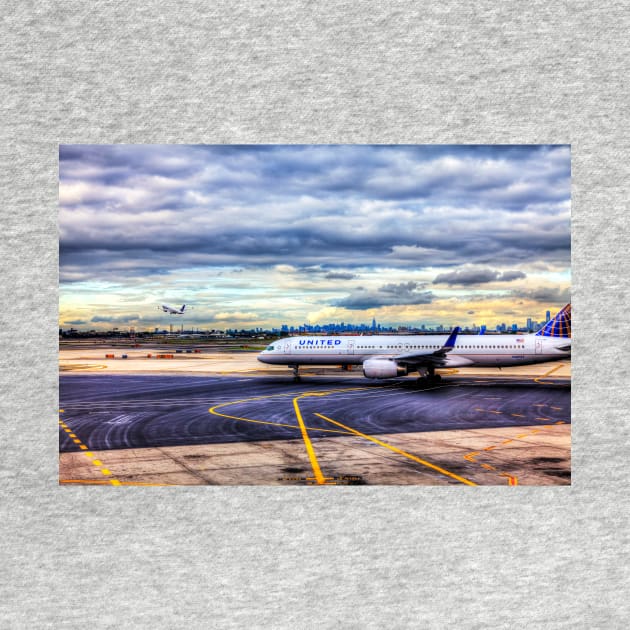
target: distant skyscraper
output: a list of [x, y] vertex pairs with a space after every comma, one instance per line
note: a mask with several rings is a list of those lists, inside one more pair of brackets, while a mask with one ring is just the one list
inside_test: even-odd
[[375, 318], [373, 318], [372, 323], [372, 331], [376, 331], [377, 325], [376, 327], [376, 322]]
[[546, 322], [550, 321], [551, 317], [550, 309], [546, 311], [546, 316], [545, 320]]

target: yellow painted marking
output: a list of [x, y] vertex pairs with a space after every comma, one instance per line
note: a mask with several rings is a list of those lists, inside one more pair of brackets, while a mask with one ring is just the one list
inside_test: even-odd
[[509, 475], [506, 473], [500, 473], [500, 476], [508, 478], [508, 485], [513, 486], [519, 485], [518, 484], [518, 478], [514, 476]]
[[489, 413], [497, 414], [501, 414], [504, 412], [497, 410], [489, 410]]
[[93, 484], [102, 485], [110, 482], [106, 479], [60, 479], [58, 483], [80, 483]]
[[475, 461], [475, 457], [480, 453], [479, 451], [475, 451], [467, 454], [463, 456], [463, 458], [469, 461], [473, 462]]
[[[78, 444], [83, 454], [90, 458], [93, 464], [97, 466], [102, 466], [102, 462], [98, 459], [94, 459], [94, 453], [87, 451], [88, 447], [81, 442], [81, 441], [64, 422], [59, 421], [59, 423], [75, 444]], [[99, 483], [92, 480], [60, 480], [59, 483], [90, 483], [88, 484]], [[104, 476], [111, 476], [112, 472], [106, 468], [99, 468]], [[115, 479], [110, 479], [103, 483], [111, 483], [111, 485], [121, 485], [119, 481]], [[63, 413], [63, 410], [59, 411]]]
[[482, 450], [489, 451], [494, 449], [498, 446], [494, 445], [492, 445], [487, 447], [486, 447]]
[[525, 434], [520, 434], [516, 436], [517, 439], [527, 437], [528, 435], [528, 433], [523, 433]]
[[[211, 414], [231, 419], [260, 424], [265, 424], [270, 425], [290, 428], [298, 430], [299, 426], [290, 424], [259, 420], [248, 418], [235, 416], [222, 413], [215, 410], [219, 407], [227, 405], [235, 404], [237, 403], [233, 402], [216, 405], [208, 410]], [[340, 434], [347, 434], [347, 432], [336, 430], [327, 429], [311, 428], [311, 430]]]
[[503, 440], [502, 444], [507, 444], [512, 442], [514, 440], [510, 439], [508, 439], [504, 441]]
[[547, 405], [546, 403], [541, 403], [537, 404], [533, 404], [532, 406], [540, 407], [544, 406], [548, 406]]
[[551, 406], [551, 409], [556, 410], [562, 410], [562, 408], [561, 407]]
[[557, 422], [553, 423], [556, 425], [566, 424], [565, 423], [565, 421], [559, 421]]
[[300, 428], [302, 436], [311, 464], [315, 478], [318, 484], [325, 484], [326, 482], [322, 473], [305, 425], [302, 416], [298, 403], [299, 399], [306, 395], [298, 396], [293, 399], [293, 406]]
[[[254, 423], [285, 427], [301, 431], [303, 438], [306, 431], [306, 437], [305, 444], [312, 464], [311, 452], [314, 458], [316, 466], [319, 470], [319, 474], [316, 473], [314, 478], [320, 485], [330, 478], [324, 477], [318, 465], [307, 430], [345, 435], [349, 435], [348, 431], [310, 427], [307, 427], [302, 418], [297, 401], [301, 398], [308, 397], [324, 397], [339, 393], [343, 393], [359, 391], [372, 390], [372, 387], [354, 387], [352, 388], [342, 388], [320, 392], [316, 391], [304, 392], [293, 399], [294, 408], [298, 421], [298, 425], [259, 420], [226, 414], [218, 411], [220, 408], [232, 405], [260, 400], [279, 398], [285, 398], [290, 396], [294, 396], [294, 393], [276, 394], [256, 396], [222, 403], [215, 405], [208, 410], [211, 414], [231, 419]], [[398, 387], [398, 385], [384, 387], [383, 389], [392, 389]]]
[[544, 421], [546, 422], [551, 420], [551, 418], [543, 417], [537, 417], [534, 419], [540, 421]]
[[532, 435], [535, 434], [539, 433], [542, 431], [539, 429], [535, 429], [530, 432]]
[[315, 415], [345, 429], [350, 432], [373, 442], [391, 450], [434, 470], [440, 473], [457, 480], [467, 485], [476, 486], [477, 484], [471, 481], [415, 456], [387, 443], [365, 434], [321, 414], [317, 413]]
[[564, 364], [559, 364], [541, 376], [533, 379], [534, 382], [545, 384], [540, 379], [547, 377], [564, 366]]
[[101, 485], [107, 485], [107, 484], [119, 486], [123, 485], [128, 486], [170, 486], [175, 484], [144, 483], [142, 482], [124, 482], [114, 479], [98, 479], [88, 480], [82, 479], [84, 480], [59, 480], [59, 484], [78, 484]]
[[[219, 408], [237, 404], [274, 398], [286, 398], [294, 395], [294, 393], [286, 393], [284, 394], [276, 394], [256, 396], [237, 400], [219, 404], [212, 407], [208, 410], [211, 414], [236, 420], [240, 420], [253, 423], [275, 425], [295, 429], [299, 428], [298, 426], [284, 423], [279, 423], [268, 421], [258, 420], [226, 414], [217, 411]], [[323, 392], [304, 392], [299, 396], [328, 396], [333, 394], [357, 391], [363, 391], [373, 389], [368, 387], [355, 387], [351, 388], [342, 388], [330, 390]], [[311, 430], [340, 434], [347, 434], [347, 432], [343, 431], [329, 429], [306, 427]], [[398, 386], [391, 386], [382, 389], [390, 389]]]
[[526, 416], [522, 414], [512, 413], [511, 415], [515, 417], [526, 417]]
[[484, 468], [488, 470], [496, 470], [496, 468], [488, 464], [483, 463], [479, 464]]
[[484, 412], [485, 410], [481, 408], [476, 408], [473, 410], [480, 412]]

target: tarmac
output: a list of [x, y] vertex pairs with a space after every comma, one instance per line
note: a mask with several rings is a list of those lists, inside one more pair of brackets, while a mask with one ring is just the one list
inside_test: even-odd
[[[303, 382], [293, 383], [289, 368], [258, 364], [255, 352], [229, 352], [173, 353], [173, 359], [147, 358], [147, 350], [116, 348], [115, 352], [92, 348], [62, 350], [60, 354], [60, 483], [64, 485], [94, 484], [133, 485], [569, 485], [571, 477], [570, 402], [570, 362], [541, 364], [500, 370], [495, 368], [442, 371], [444, 381], [432, 387], [419, 387], [413, 377], [376, 382], [363, 378], [360, 371], [343, 372], [337, 368], [302, 368]], [[116, 355], [105, 360], [104, 353]]]

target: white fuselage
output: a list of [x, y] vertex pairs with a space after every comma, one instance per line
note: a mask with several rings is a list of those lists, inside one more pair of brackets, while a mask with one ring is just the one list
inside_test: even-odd
[[184, 312], [184, 306], [180, 309], [176, 309], [168, 305], [163, 304], [161, 307], [164, 312], [171, 314], [178, 315], [182, 315]]
[[[414, 362], [411, 357], [417, 355], [419, 363], [423, 355], [429, 355], [443, 347], [449, 335], [435, 335], [377, 336], [317, 336], [284, 338], [273, 343], [257, 357], [263, 363], [283, 365], [356, 365], [377, 357], [410, 363]], [[447, 353], [443, 367], [459, 367], [472, 366], [503, 367], [538, 363], [569, 358], [571, 338], [545, 337], [533, 334], [521, 335], [459, 335], [452, 350]]]

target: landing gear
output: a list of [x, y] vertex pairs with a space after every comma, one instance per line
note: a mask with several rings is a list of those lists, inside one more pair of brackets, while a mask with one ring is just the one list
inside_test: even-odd
[[435, 373], [435, 368], [431, 366], [419, 369], [420, 378], [417, 379], [417, 384], [420, 386], [425, 386], [434, 385], [440, 383], [442, 379], [441, 375]]
[[299, 375], [299, 365], [294, 365], [293, 368], [293, 383], [297, 383], [301, 382], [301, 378]]

